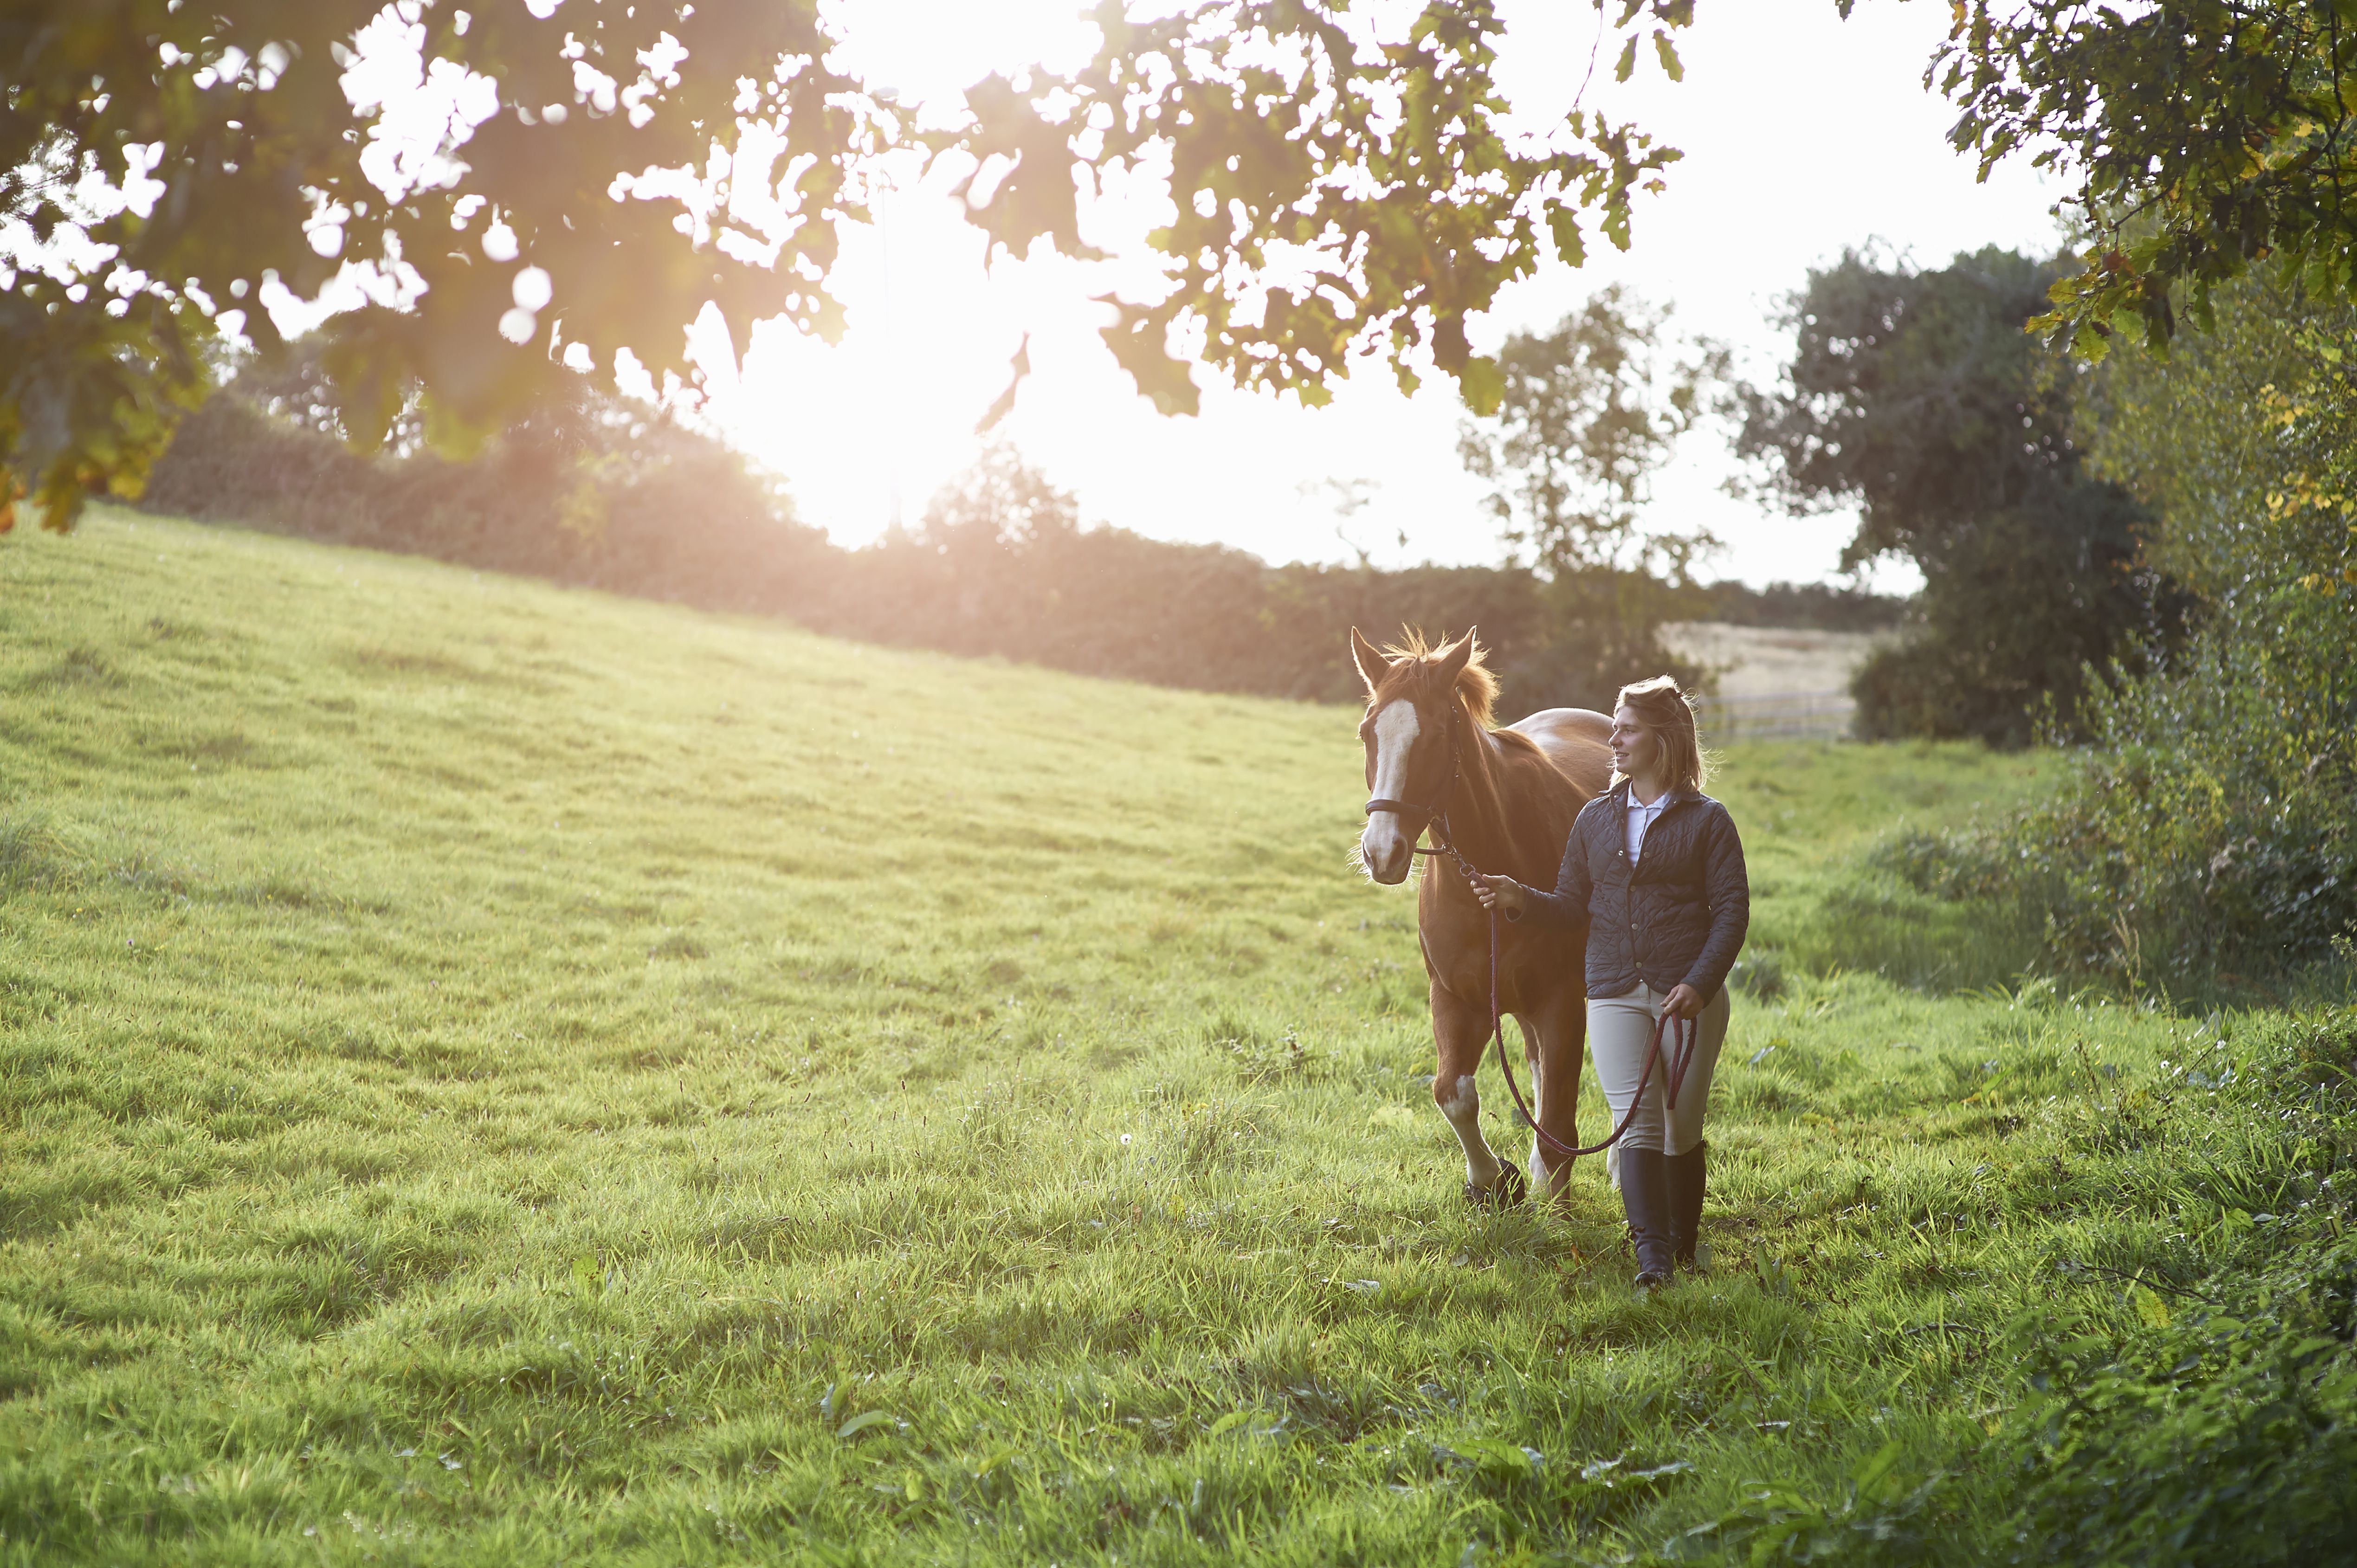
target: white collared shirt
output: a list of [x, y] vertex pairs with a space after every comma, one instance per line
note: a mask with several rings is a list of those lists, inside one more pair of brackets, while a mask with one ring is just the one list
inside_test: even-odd
[[1645, 832], [1671, 800], [1673, 791], [1665, 788], [1651, 804], [1640, 802], [1631, 785], [1628, 796], [1625, 837], [1627, 857], [1632, 869], [1639, 864]]

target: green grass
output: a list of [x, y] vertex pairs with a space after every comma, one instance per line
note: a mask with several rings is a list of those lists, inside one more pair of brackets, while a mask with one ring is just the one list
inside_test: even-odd
[[[1773, 1000], [1739, 999], [1714, 1109], [1713, 1275], [1638, 1299], [1599, 1163], [1577, 1172], [1568, 1212], [1469, 1213], [1437, 1113], [1410, 898], [1348, 870], [1362, 787], [1352, 712], [1147, 689], [829, 641], [787, 628], [102, 510], [76, 536], [0, 544], [0, 1563], [679, 1563], [778, 1561], [1359, 1563], [1620, 1559], [1744, 1508], [1761, 1480], [1824, 1499], [1896, 1437], [1917, 1467], [1970, 1462], [2022, 1396], [2002, 1337], [2023, 1307], [2056, 1302], [2133, 1326], [2136, 1301], [2109, 1275], [2193, 1269], [2293, 1178], [2262, 1126], [2208, 1165], [2171, 1146], [2158, 1068], [2194, 1026], [2040, 991], [1946, 999], [1788, 961]], [[2042, 764], [1960, 749], [1788, 746], [1732, 751], [1720, 785], [1751, 845], [1763, 949], [1801, 947], [1842, 856], [1895, 821], [1943, 826], [2035, 789]], [[2003, 1539], [2007, 1495], [1991, 1480], [1954, 1507], [1948, 1549]]]
[[1757, 996], [1776, 997], [1786, 972], [1871, 973], [1910, 988], [1951, 991], [2006, 984], [2018, 979], [2037, 956], [2037, 933], [2008, 926], [2001, 911], [1929, 897], [1879, 868], [1860, 865], [1875, 844], [1905, 832], [1962, 828], [2012, 807], [2058, 778], [2061, 761], [2054, 752], [1997, 753], [1973, 744], [1912, 742], [1872, 746], [1758, 742], [1731, 750], [1709, 789], [1725, 800], [1745, 837], [1755, 900], [1754, 923], [1736, 982]]

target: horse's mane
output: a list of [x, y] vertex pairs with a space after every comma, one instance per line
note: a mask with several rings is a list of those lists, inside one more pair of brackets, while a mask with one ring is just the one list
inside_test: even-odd
[[[1404, 641], [1384, 645], [1380, 651], [1397, 661], [1373, 694], [1378, 705], [1407, 683], [1428, 684], [1437, 652], [1448, 642], [1445, 637], [1438, 645], [1429, 643], [1419, 628], [1404, 628]], [[1484, 727], [1491, 726], [1499, 687], [1497, 678], [1485, 663], [1486, 649], [1476, 639], [1470, 655], [1456, 681], [1456, 694], [1463, 700], [1471, 720]]]

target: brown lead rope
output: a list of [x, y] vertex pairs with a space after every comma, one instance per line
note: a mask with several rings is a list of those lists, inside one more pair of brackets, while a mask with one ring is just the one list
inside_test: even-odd
[[1497, 910], [1490, 909], [1491, 968], [1490, 986], [1492, 1031], [1498, 1062], [1512, 1100], [1523, 1121], [1537, 1139], [1561, 1158], [1571, 1160], [1607, 1150], [1622, 1137], [1638, 1112], [1656, 1060], [1662, 1058], [1664, 1035], [1678, 1024], [1680, 1045], [1674, 1048], [1665, 1066], [1665, 1101], [1667, 1108], [1674, 1111], [1678, 1093], [1692, 1060], [1697, 1037], [1695, 1020], [1681, 1019], [1664, 1010], [1657, 1021], [1634, 1096], [1617, 1127], [1601, 1142], [1583, 1148], [1566, 1144], [1542, 1129], [1522, 1094], [1512, 1071], [1502, 1033], [1502, 1019], [1499, 998], [1498, 972], [1500, 942]]
[[[1488, 910], [1490, 926], [1490, 992], [1491, 1035], [1500, 1069], [1523, 1124], [1556, 1156], [1568, 1160], [1603, 1152], [1621, 1139], [1639, 1110], [1656, 1061], [1663, 1058], [1663, 1041], [1673, 1024], [1682, 1026], [1664, 1066], [1665, 1107], [1673, 1111], [1694, 1055], [1697, 1038], [1695, 1020], [1677, 1018], [1665, 1011], [1657, 1021], [1631, 1107], [1609, 1136], [1594, 1145], [1577, 1146], [1564, 1143], [1541, 1127], [1512, 1075], [1503, 1036], [1499, 979], [1501, 942], [1498, 910]], [[1420, 856], [1448, 855], [1470, 885], [1478, 874], [1457, 848], [1444, 814], [1432, 820], [1438, 843], [1434, 849], [1413, 845], [1412, 854]]]

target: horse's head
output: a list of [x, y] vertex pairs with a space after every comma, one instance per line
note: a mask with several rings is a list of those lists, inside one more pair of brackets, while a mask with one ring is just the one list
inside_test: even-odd
[[[1379, 650], [1354, 628], [1351, 633], [1352, 654], [1370, 694], [1361, 730], [1371, 798], [1381, 804], [1369, 811], [1361, 841], [1361, 864], [1376, 883], [1397, 886], [1409, 875], [1415, 843], [1446, 800], [1458, 761], [1455, 747], [1473, 742], [1460, 728], [1486, 720], [1493, 680], [1479, 662], [1474, 632], [1435, 649], [1412, 633], [1406, 645]], [[1460, 682], [1471, 686], [1460, 719]]]

